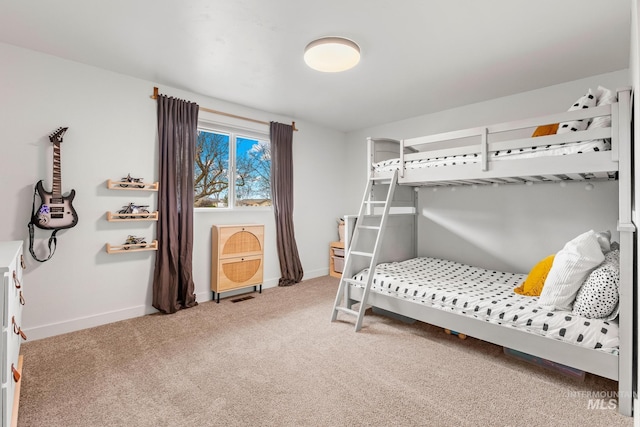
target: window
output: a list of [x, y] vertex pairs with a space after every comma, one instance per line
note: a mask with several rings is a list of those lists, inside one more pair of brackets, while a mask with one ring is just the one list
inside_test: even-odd
[[266, 136], [237, 133], [232, 130], [221, 130], [201, 128], [198, 131], [194, 176], [194, 207], [203, 208], [215, 208], [271, 206], [270, 181], [271, 160], [270, 155], [270, 144]]

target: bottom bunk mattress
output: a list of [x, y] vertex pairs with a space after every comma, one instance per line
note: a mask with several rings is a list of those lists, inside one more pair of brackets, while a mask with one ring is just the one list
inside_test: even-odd
[[[569, 311], [549, 311], [538, 307], [538, 298], [516, 294], [513, 290], [525, 280], [526, 274], [507, 273], [483, 269], [441, 259], [422, 257], [400, 262], [384, 263], [376, 267], [372, 284], [372, 291], [416, 302], [431, 307], [471, 317], [488, 322], [514, 328], [553, 339], [617, 355], [619, 347], [617, 320], [591, 319], [576, 315]], [[364, 282], [368, 279], [369, 269], [365, 269], [353, 277]]]

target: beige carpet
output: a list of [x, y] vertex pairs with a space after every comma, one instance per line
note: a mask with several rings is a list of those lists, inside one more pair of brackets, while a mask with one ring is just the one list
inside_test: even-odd
[[617, 383], [590, 375], [583, 383], [505, 356], [502, 348], [470, 338], [464, 341], [444, 333], [439, 328], [417, 323], [409, 325], [378, 315], [367, 315], [361, 333], [354, 332], [351, 318], [339, 316], [340, 322], [329, 322], [338, 280], [325, 276], [285, 288], [268, 289], [249, 300], [233, 303], [227, 298], [218, 303], [208, 302], [172, 315], [152, 315], [24, 344], [23, 382], [18, 425], [23, 427], [88, 426], [431, 426], [632, 426], [632, 420], [621, 416], [605, 402], [604, 409], [589, 409], [589, 393], [615, 392]]

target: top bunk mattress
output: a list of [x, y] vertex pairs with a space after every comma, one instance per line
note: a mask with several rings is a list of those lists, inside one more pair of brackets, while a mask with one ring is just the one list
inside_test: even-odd
[[[411, 301], [437, 309], [475, 318], [479, 320], [512, 328], [516, 328], [530, 333], [608, 353], [617, 354], [619, 349], [618, 325], [616, 320], [592, 319], [576, 315], [569, 311], [549, 311], [538, 307], [538, 298], [516, 294], [513, 290], [524, 281], [527, 275], [494, 271], [471, 266], [452, 261], [425, 257], [419, 257], [405, 261], [379, 264], [375, 269], [372, 287], [372, 291]], [[370, 270], [366, 269], [354, 276], [355, 280], [366, 281]]]
[[[496, 151], [489, 153], [490, 161], [526, 159], [550, 156], [561, 156], [594, 152], [611, 151], [611, 143], [609, 139], [600, 139], [580, 142], [561, 144], [528, 147], [519, 149]], [[474, 164], [478, 164], [481, 160], [481, 154], [479, 151], [475, 153], [405, 161], [405, 169], [421, 169], [461, 165]], [[401, 158], [394, 158], [375, 163], [371, 166], [375, 172], [389, 172], [399, 168]], [[614, 178], [614, 173], [608, 173], [607, 178]]]

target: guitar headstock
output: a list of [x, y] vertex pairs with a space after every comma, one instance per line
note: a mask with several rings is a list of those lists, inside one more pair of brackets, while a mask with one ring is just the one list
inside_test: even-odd
[[63, 142], [63, 136], [66, 131], [67, 131], [68, 127], [59, 127], [58, 129], [49, 135], [49, 138], [50, 142], [55, 143], [59, 143]]

